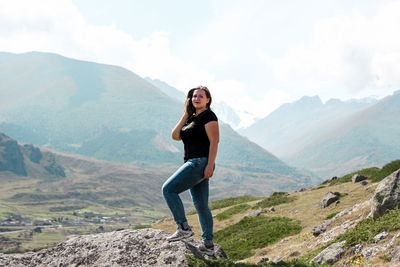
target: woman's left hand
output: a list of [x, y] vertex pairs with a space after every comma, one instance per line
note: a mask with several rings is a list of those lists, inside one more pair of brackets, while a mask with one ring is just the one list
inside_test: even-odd
[[212, 177], [214, 169], [213, 171], [213, 167], [208, 164], [207, 164], [204, 171], [204, 178], [207, 179], [211, 177]]

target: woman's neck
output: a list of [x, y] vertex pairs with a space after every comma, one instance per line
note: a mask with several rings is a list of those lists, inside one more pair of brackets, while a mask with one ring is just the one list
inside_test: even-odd
[[196, 108], [195, 116], [199, 115], [201, 113], [206, 110], [207, 110], [207, 107], [203, 107], [205, 108], [197, 109]]

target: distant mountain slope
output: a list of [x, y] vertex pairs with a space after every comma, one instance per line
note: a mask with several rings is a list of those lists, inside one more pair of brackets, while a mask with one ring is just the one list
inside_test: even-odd
[[[140, 164], [144, 166], [156, 166], [166, 163], [179, 164], [182, 160], [182, 144], [171, 139], [170, 132], [182, 112], [182, 102], [173, 99], [151, 84], [137, 75], [120, 67], [75, 60], [53, 54], [34, 52], [23, 54], [0, 53], [0, 113], [3, 121], [0, 125], [0, 130], [12, 137], [18, 136], [19, 141], [41, 145], [54, 149], [110, 161]], [[242, 184], [258, 175], [268, 177], [269, 184], [276, 180], [289, 182], [281, 187], [296, 189], [312, 184], [316, 177], [290, 167], [268, 152], [240, 136], [227, 125], [221, 122], [221, 138], [217, 164], [229, 172], [235, 172], [240, 178]], [[274, 190], [270, 188], [259, 191]], [[259, 173], [256, 175], [248, 170]], [[262, 183], [261, 177], [257, 182]]]
[[333, 127], [352, 114], [365, 108], [377, 101], [371, 99], [357, 100], [343, 102], [337, 99], [332, 99], [323, 104], [318, 96], [310, 97], [306, 96], [295, 102], [282, 105], [279, 108], [263, 119], [259, 120], [248, 128], [238, 130], [238, 132], [246, 136], [253, 141], [280, 157], [288, 157], [298, 151], [303, 147], [325, 133], [329, 132]]
[[287, 161], [296, 166], [305, 167], [321, 175], [328, 176], [336, 175], [338, 176], [351, 171], [373, 165], [379, 166], [389, 161], [400, 159], [400, 91], [397, 91], [391, 96], [386, 97], [374, 105], [358, 112], [349, 117], [317, 139], [292, 156], [287, 158]]

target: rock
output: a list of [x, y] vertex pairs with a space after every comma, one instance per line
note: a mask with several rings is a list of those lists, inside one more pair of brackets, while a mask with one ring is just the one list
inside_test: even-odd
[[245, 215], [244, 218], [255, 217], [259, 216], [262, 212], [262, 208], [259, 208], [258, 210], [251, 212]]
[[298, 191], [301, 192], [307, 191], [306, 190], [306, 188], [302, 188]]
[[322, 233], [326, 231], [327, 225], [325, 224], [321, 224], [323, 225], [313, 227], [312, 232], [313, 236], [317, 237], [318, 236]]
[[383, 239], [385, 239], [388, 235], [388, 233], [387, 232], [384, 232], [380, 233], [374, 237], [374, 242], [376, 243]]
[[376, 219], [383, 215], [388, 211], [400, 207], [400, 169], [399, 169], [381, 181], [375, 191], [373, 198], [371, 210], [372, 219]]
[[269, 210], [269, 212], [275, 212], [277, 210], [273, 207], [272, 206]]
[[392, 260], [390, 261], [395, 262], [400, 262], [400, 246], [397, 247], [392, 251], [391, 256], [392, 256]]
[[321, 252], [313, 259], [312, 258], [311, 262], [315, 262], [319, 264], [323, 264], [324, 263], [332, 265], [340, 259], [346, 251], [347, 250], [341, 247], [345, 244], [345, 241], [341, 241], [333, 244], [329, 246]]
[[340, 195], [340, 193], [338, 192], [333, 192], [335, 193], [329, 192], [328, 192], [320, 202], [319, 205], [321, 208], [325, 208], [329, 206], [331, 204], [339, 199]]
[[27, 173], [25, 169], [24, 157], [20, 149], [20, 147], [16, 141], [1, 133], [0, 134], [0, 171], [9, 171], [22, 176], [27, 176]]
[[358, 182], [368, 179], [368, 177], [362, 175], [356, 174], [354, 176], [353, 174], [352, 181], [354, 183]]
[[[71, 237], [54, 248], [43, 250], [36, 253], [14, 254], [0, 254], [0, 266], [105, 266], [187, 266], [186, 254], [193, 255], [198, 258], [206, 258], [197, 248], [201, 241], [193, 239], [187, 239], [182, 241], [172, 242], [167, 242], [166, 237], [171, 234], [160, 230], [147, 228], [133, 231], [127, 230], [90, 235], [76, 236]], [[220, 246], [216, 245], [215, 250], [215, 258], [226, 258], [226, 255]]]
[[367, 181], [363, 181], [360, 183], [362, 186], [365, 186], [369, 183]]

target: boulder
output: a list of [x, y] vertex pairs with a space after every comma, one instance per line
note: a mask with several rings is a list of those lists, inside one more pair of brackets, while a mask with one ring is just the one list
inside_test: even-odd
[[373, 198], [371, 210], [372, 219], [376, 219], [383, 215], [390, 210], [400, 207], [400, 169], [399, 169], [381, 181], [378, 185], [375, 191]]
[[367, 177], [362, 175], [356, 174], [354, 176], [353, 174], [352, 181], [354, 183], [355, 183], [366, 180], [367, 179], [369, 178]]
[[345, 244], [345, 241], [340, 241], [342, 242], [337, 242], [329, 246], [321, 252], [313, 259], [312, 258], [311, 262], [315, 262], [319, 264], [329, 264], [331, 265], [338, 261], [343, 255], [346, 251], [346, 249], [341, 247]]
[[369, 183], [367, 181], [363, 181], [360, 183], [362, 186], [365, 186]]
[[338, 200], [340, 196], [340, 193], [338, 192], [328, 192], [320, 202], [319, 205], [321, 208], [325, 208], [329, 206], [331, 204]]
[[259, 216], [262, 212], [262, 208], [261, 208], [257, 209], [257, 210], [246, 214], [244, 217], [245, 218], [251, 217], [255, 217]]
[[372, 239], [374, 239], [374, 243], [376, 243], [383, 239], [385, 239], [388, 235], [388, 233], [384, 231], [384, 232], [378, 234]]
[[[36, 253], [14, 254], [0, 254], [0, 266], [105, 266], [188, 266], [186, 256], [186, 254], [193, 255], [198, 258], [208, 258], [196, 248], [202, 242], [191, 238], [185, 240], [174, 242], [167, 242], [166, 237], [171, 234], [164, 231], [153, 229], [142, 229], [140, 230], [125, 230], [91, 235], [73, 236], [58, 245], [57, 247], [43, 250]], [[216, 258], [226, 258], [226, 255], [220, 246], [216, 245], [214, 254]]]

